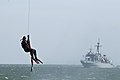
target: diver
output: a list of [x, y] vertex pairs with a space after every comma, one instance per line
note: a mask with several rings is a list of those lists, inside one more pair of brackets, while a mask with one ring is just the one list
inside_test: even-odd
[[28, 34], [27, 37], [28, 39], [26, 41], [26, 36], [23, 36], [22, 40], [21, 38], [22, 42], [21, 40], [21, 45], [24, 51], [26, 52], [30, 52], [31, 58], [33, 60], [38, 64], [39, 64], [39, 62], [43, 64], [43, 62], [37, 58], [36, 50], [32, 48], [31, 48], [29, 36]]

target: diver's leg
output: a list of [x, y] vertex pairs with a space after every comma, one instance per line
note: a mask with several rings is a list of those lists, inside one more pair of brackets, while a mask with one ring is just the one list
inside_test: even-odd
[[33, 53], [34, 51], [34, 56], [36, 60], [43, 64], [43, 62], [37, 58], [36, 50], [34, 48], [33, 51], [34, 49]]
[[30, 52], [31, 58], [33, 60], [38, 64], [40, 63], [34, 58], [34, 53], [32, 48]]
[[32, 51], [30, 51], [31, 59], [35, 60], [34, 59], [34, 57]]
[[37, 56], [36, 51], [37, 50], [33, 49], [33, 53], [36, 60], [37, 60]]

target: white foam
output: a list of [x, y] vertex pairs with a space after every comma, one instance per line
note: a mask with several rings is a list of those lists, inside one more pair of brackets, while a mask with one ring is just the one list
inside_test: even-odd
[[29, 76], [20, 76], [23, 78], [27, 77]]
[[8, 77], [5, 77], [5, 79], [8, 79]]
[[93, 75], [95, 73], [93, 72], [92, 72], [88, 75]]
[[88, 80], [95, 80], [97, 78], [93, 77], [92, 78], [88, 78]]

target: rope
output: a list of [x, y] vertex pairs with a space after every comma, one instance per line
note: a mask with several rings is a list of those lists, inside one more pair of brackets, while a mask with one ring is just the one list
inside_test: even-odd
[[[30, 0], [28, 0], [28, 25], [27, 26], [28, 28], [27, 31], [28, 29], [27, 33], [29, 36], [30, 32]], [[33, 65], [33, 59], [31, 57], [31, 71], [32, 73]]]
[[33, 69], [33, 60], [31, 56], [31, 73]]
[[30, 32], [30, 0], [28, 0], [28, 23], [27, 28], [28, 26], [27, 30], [27, 34], [31, 33]]

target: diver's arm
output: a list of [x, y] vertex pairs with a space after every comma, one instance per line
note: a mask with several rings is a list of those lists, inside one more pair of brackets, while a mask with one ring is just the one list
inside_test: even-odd
[[29, 35], [27, 35], [27, 39], [28, 37], [27, 42], [27, 43], [29, 46], [29, 48], [31, 48], [30, 41]]

